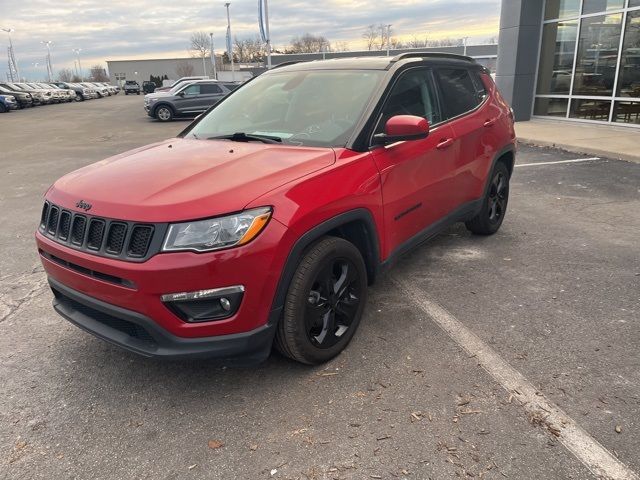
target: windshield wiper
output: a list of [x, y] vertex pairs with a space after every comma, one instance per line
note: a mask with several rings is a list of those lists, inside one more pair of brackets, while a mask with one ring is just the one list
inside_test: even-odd
[[259, 141], [268, 144], [277, 144], [282, 143], [282, 138], [275, 136], [262, 135], [252, 134], [247, 134], [243, 132], [237, 132], [233, 134], [210, 137], [209, 136], [208, 140], [229, 140], [239, 142]]

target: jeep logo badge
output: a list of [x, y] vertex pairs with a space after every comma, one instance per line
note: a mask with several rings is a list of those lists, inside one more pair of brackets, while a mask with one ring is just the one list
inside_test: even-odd
[[88, 203], [83, 200], [81, 200], [76, 203], [76, 207], [85, 210], [83, 211], [87, 211], [91, 209], [92, 208], [92, 204]]

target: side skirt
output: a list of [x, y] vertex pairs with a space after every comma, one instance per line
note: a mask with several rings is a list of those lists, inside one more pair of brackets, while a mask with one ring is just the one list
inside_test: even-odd
[[387, 270], [393, 266], [402, 256], [436, 235], [448, 227], [456, 223], [466, 221], [474, 217], [481, 210], [483, 198], [466, 203], [436, 222], [430, 225], [399, 246], [391, 253], [387, 259], [380, 264], [379, 269], [381, 272]]

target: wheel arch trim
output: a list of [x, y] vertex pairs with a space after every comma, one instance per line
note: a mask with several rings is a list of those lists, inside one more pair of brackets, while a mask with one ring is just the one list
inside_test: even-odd
[[324, 221], [307, 231], [296, 240], [288, 255], [276, 288], [269, 317], [269, 324], [277, 322], [285, 302], [287, 292], [296, 269], [307, 248], [314, 242], [328, 233], [339, 228], [355, 222], [362, 222], [365, 228], [366, 242], [364, 256], [368, 274], [374, 276], [379, 271], [381, 263], [380, 258], [380, 248], [377, 230], [372, 213], [367, 208], [358, 208], [337, 215]]

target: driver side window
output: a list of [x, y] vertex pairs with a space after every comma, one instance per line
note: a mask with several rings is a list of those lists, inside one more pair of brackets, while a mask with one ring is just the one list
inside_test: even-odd
[[195, 85], [191, 85], [183, 90], [184, 95], [196, 95], [200, 94], [200, 85], [198, 84], [193, 84]]
[[383, 133], [386, 122], [392, 117], [398, 115], [411, 115], [426, 118], [430, 124], [434, 124], [439, 123], [442, 119], [437, 99], [433, 82], [433, 78], [429, 69], [419, 68], [415, 68], [403, 73], [393, 86], [391, 91], [386, 100], [381, 117], [376, 129], [375, 133]]

